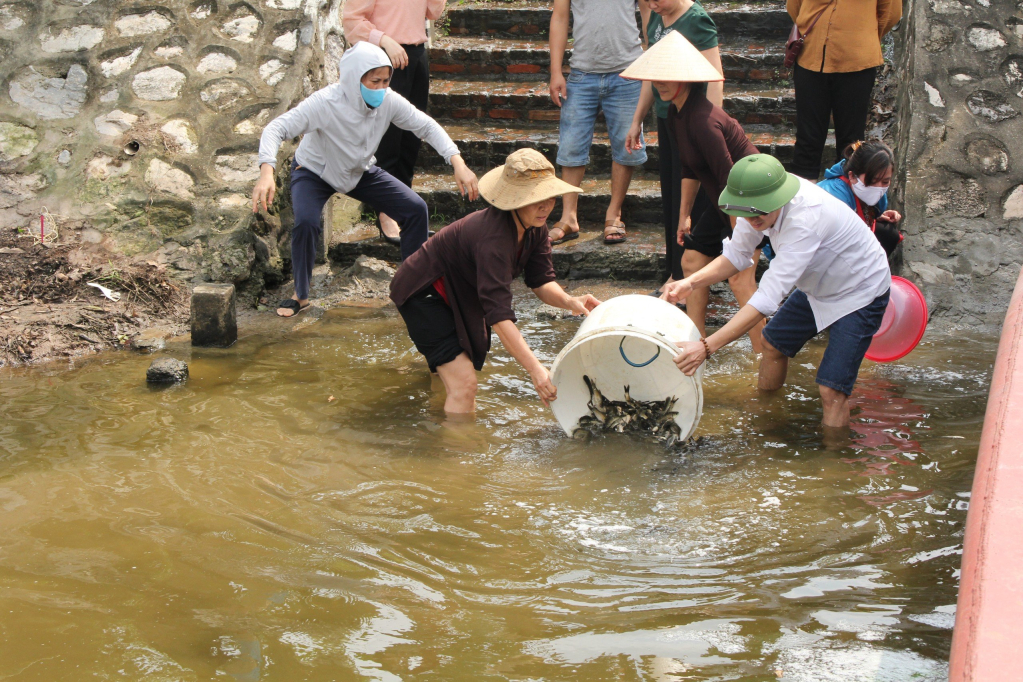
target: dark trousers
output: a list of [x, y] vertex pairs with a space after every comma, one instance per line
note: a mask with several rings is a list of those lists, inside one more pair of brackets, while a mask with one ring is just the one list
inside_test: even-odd
[[[292, 267], [295, 284], [295, 292], [299, 299], [308, 298], [310, 280], [316, 253], [316, 246], [322, 235], [322, 215], [325, 204], [335, 192], [334, 188], [312, 171], [292, 165], [291, 192], [295, 223], [292, 233]], [[403, 260], [415, 252], [428, 239], [428, 210], [425, 201], [409, 188], [378, 167], [372, 166], [361, 178], [355, 188], [346, 194], [351, 197], [393, 217], [400, 226], [401, 253]]]
[[866, 125], [877, 68], [847, 73], [825, 73], [808, 70], [796, 65], [794, 75], [797, 121], [797, 131], [792, 172], [802, 177], [816, 181], [820, 175], [822, 157], [830, 121], [833, 116], [836, 141], [836, 162], [841, 160], [843, 150], [850, 144], [864, 138]]
[[[407, 186], [411, 186], [421, 142], [415, 134], [401, 129], [392, 124], [383, 137], [376, 152], [376, 162], [378, 167], [388, 172]], [[428, 60], [425, 45], [402, 45], [408, 56], [408, 65], [403, 69], [395, 70], [389, 88], [406, 98], [420, 111], [427, 112], [430, 78]]]
[[[669, 277], [678, 280], [684, 277], [681, 262], [686, 247], [677, 244], [677, 233], [679, 221], [681, 198], [681, 163], [674, 132], [666, 119], [657, 118], [658, 124], [659, 156], [659, 167], [664, 228], [665, 232], [666, 260], [664, 274], [665, 280]], [[690, 216], [694, 227], [706, 210], [712, 206], [702, 186], [697, 194]]]
[[683, 279], [681, 264], [684, 247], [678, 244], [676, 238], [679, 219], [681, 195], [681, 165], [674, 132], [666, 120], [657, 116], [659, 152], [659, 169], [665, 237], [665, 253], [666, 257], [664, 279], [672, 278]]

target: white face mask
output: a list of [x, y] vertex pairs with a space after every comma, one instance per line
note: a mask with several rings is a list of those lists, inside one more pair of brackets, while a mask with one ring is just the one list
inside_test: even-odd
[[857, 197], [868, 206], [875, 206], [888, 191], [888, 187], [882, 186], [866, 186], [858, 178], [852, 186], [852, 190]]

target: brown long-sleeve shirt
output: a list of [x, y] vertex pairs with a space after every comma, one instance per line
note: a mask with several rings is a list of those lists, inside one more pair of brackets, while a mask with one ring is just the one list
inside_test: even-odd
[[544, 226], [526, 230], [520, 252], [517, 241], [517, 230], [511, 213], [491, 207], [473, 213], [441, 229], [400, 266], [391, 283], [391, 298], [397, 306], [443, 277], [447, 300], [453, 311], [460, 344], [476, 366], [480, 367], [490, 347], [492, 325], [505, 320], [517, 321], [512, 306], [511, 282], [522, 272], [527, 287], [536, 288], [555, 280], [548, 229]]
[[902, 0], [836, 0], [828, 7], [829, 0], [787, 0], [787, 11], [802, 33], [806, 31], [817, 15], [823, 12], [816, 24], [807, 36], [798, 61], [799, 66], [812, 71], [832, 73], [849, 73], [879, 66], [884, 63], [880, 41], [902, 18]]
[[693, 90], [679, 111], [673, 104], [669, 109], [669, 122], [673, 127], [678, 145], [682, 178], [699, 180], [710, 201], [716, 207], [721, 192], [727, 184], [729, 173], [737, 160], [758, 153], [757, 149], [748, 139], [739, 123], [720, 108], [711, 103], [702, 91]]

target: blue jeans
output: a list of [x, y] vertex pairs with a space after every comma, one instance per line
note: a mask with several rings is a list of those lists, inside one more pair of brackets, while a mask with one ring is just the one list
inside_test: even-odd
[[[325, 204], [335, 192], [334, 188], [313, 172], [293, 164], [290, 185], [295, 222], [292, 232], [292, 267], [295, 285], [295, 292], [299, 299], [308, 299], [309, 285], [316, 254], [316, 246], [322, 234], [322, 213]], [[428, 240], [429, 220], [427, 205], [421, 197], [387, 172], [373, 166], [363, 174], [355, 188], [346, 194], [352, 198], [369, 205], [378, 212], [384, 212], [400, 225], [401, 256], [404, 260]]]
[[588, 73], [573, 69], [567, 79], [567, 95], [561, 107], [557, 163], [564, 167], [585, 167], [589, 161], [589, 151], [593, 140], [595, 123], [598, 112], [603, 110], [610, 138], [613, 162], [625, 166], [641, 166], [647, 159], [645, 147], [630, 154], [625, 150], [625, 143], [644, 83], [621, 78], [618, 73]]
[[[889, 299], [889, 292], [885, 292], [867, 305], [833, 322], [827, 329], [829, 336], [827, 346], [816, 376], [816, 383], [840, 391], [848, 396], [852, 393], [861, 363], [874, 335], [880, 327]], [[763, 339], [784, 355], [791, 358], [812, 338], [818, 334], [813, 312], [805, 293], [796, 288], [763, 330]]]

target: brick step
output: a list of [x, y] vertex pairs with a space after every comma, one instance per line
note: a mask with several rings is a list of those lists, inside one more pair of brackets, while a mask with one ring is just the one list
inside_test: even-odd
[[[433, 79], [461, 79], [526, 81], [549, 80], [549, 50], [547, 41], [497, 38], [484, 40], [479, 38], [450, 36], [436, 39], [430, 49], [430, 68]], [[721, 59], [726, 78], [731, 81], [787, 81], [792, 73], [783, 66], [784, 49], [781, 43], [764, 45], [761, 40], [747, 37], [729, 37], [721, 45]], [[570, 65], [571, 48], [566, 53], [565, 65]]]
[[[551, 16], [551, 3], [532, 0], [517, 0], [513, 2], [489, 3], [468, 3], [452, 7], [447, 12], [447, 34], [453, 36], [508, 37], [547, 37]], [[785, 10], [784, 4], [773, 0], [754, 0], [750, 2], [707, 2], [703, 4], [716, 24], [720, 35], [725, 36], [734, 34], [756, 36], [767, 43], [773, 40], [783, 42], [791, 27], [792, 22]], [[640, 16], [637, 11], [636, 20], [640, 26]]]
[[[431, 220], [446, 222], [486, 206], [486, 202], [481, 198], [472, 203], [459, 195], [450, 172], [418, 173], [413, 182], [413, 189], [421, 195], [430, 208]], [[659, 177], [654, 173], [640, 171], [635, 174], [623, 207], [622, 219], [628, 225], [635, 223], [659, 224], [662, 219]], [[581, 221], [602, 228], [606, 209], [610, 198], [610, 176], [602, 174], [586, 177], [582, 184], [583, 193], [579, 201], [579, 215]], [[551, 221], [560, 214], [560, 199]], [[480, 177], [486, 168], [473, 168]]]
[[[584, 224], [579, 238], [553, 247], [553, 259], [556, 272], [560, 279], [611, 278], [621, 281], [660, 281], [664, 268], [664, 236], [661, 224], [629, 224], [627, 241], [621, 244], [605, 245], [602, 240], [602, 222], [598, 225]], [[400, 260], [399, 248], [378, 238], [375, 228], [365, 226], [331, 245], [328, 254], [331, 261], [341, 267], [349, 267], [361, 254], [395, 263]], [[436, 223], [432, 228], [439, 229], [450, 220]], [[465, 214], [457, 214], [452, 220]]]
[[[560, 111], [551, 100], [546, 82], [521, 83], [498, 81], [460, 80], [448, 80], [432, 82], [429, 98], [430, 114], [436, 118], [471, 119], [514, 122], [533, 121], [557, 121], [560, 117]], [[768, 124], [795, 123], [795, 98], [792, 88], [755, 84], [739, 84], [725, 82], [724, 109], [742, 124]]]
[[[485, 170], [503, 163], [507, 155], [519, 148], [529, 147], [539, 150], [552, 163], [556, 163], [558, 144], [558, 124], [540, 124], [519, 128], [494, 127], [492, 122], [442, 121], [441, 124], [459, 147], [463, 157], [471, 168]], [[795, 137], [790, 127], [783, 125], [749, 125], [744, 131], [762, 153], [772, 154], [784, 163], [791, 163]], [[603, 124], [598, 123], [591, 148], [588, 173], [609, 173], [611, 166], [611, 150], [608, 134]], [[645, 134], [648, 160], [644, 167], [647, 171], [656, 172], [659, 167], [659, 143], [656, 129], [650, 130], [648, 125]], [[447, 168], [443, 159], [427, 148], [420, 153], [417, 167], [426, 170], [441, 170]], [[834, 138], [831, 134], [824, 157], [829, 160], [833, 158]]]
[[638, 281], [659, 280], [665, 268], [665, 246], [663, 226], [659, 224], [629, 224], [627, 228], [627, 239], [624, 243], [609, 245], [603, 243], [602, 222], [589, 229], [583, 224], [579, 238], [553, 247], [552, 253], [555, 270], [559, 279], [585, 279], [589, 278], [612, 279], [620, 281]]

